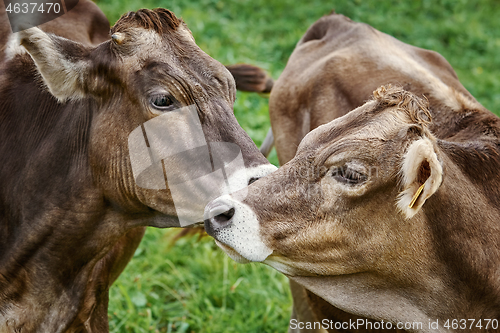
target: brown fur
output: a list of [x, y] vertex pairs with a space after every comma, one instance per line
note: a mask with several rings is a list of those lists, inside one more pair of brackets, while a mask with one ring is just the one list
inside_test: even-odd
[[[262, 69], [256, 66], [245, 64], [238, 64], [236, 65], [230, 65], [226, 67], [234, 77], [237, 89], [241, 91], [254, 92], [267, 94], [270, 93], [275, 81]], [[260, 148], [260, 150], [265, 157], [268, 157], [274, 145], [274, 139], [272, 130], [270, 128]]]
[[[415, 115], [423, 114], [419, 98], [400, 90], [388, 90], [392, 93], [377, 101], [371, 101], [309, 134], [300, 145], [296, 157], [274, 173], [248, 187], [248, 195], [241, 201], [256, 215], [261, 240], [272, 252], [264, 262], [284, 272], [297, 282], [329, 302], [334, 308], [310, 293], [309, 302], [318, 319], [342, 320], [368, 318], [393, 322], [410, 319], [424, 321], [439, 319], [442, 324], [449, 318], [500, 319], [500, 285], [497, 277], [500, 258], [500, 212], [497, 208], [500, 195], [498, 170], [500, 166], [500, 136], [477, 126], [463, 129], [473, 141], [468, 143], [436, 137], [427, 130], [413, 132], [423, 119]], [[396, 199], [402, 190], [400, 169], [409, 146], [422, 138], [431, 141], [444, 171], [443, 181], [413, 218], [406, 220], [396, 207]], [[365, 170], [366, 178], [358, 185], [341, 185], [331, 173], [338, 165], [355, 163], [357, 170]], [[477, 104], [476, 110], [453, 110], [459, 114], [470, 113], [477, 120], [489, 118], [489, 127], [500, 128], [500, 119]], [[394, 99], [408, 101], [406, 108], [400, 108]], [[249, 218], [252, 214], [239, 215], [237, 208], [232, 218]], [[487, 179], [471, 176], [485, 172]], [[226, 232], [219, 242], [231, 237]], [[377, 172], [369, 173], [369, 167], [376, 167]]]
[[[424, 96], [429, 100], [431, 112], [444, 102], [435, 98], [421, 78], [413, 77], [411, 71], [405, 72], [399, 69], [390, 67], [391, 63], [384, 62], [388, 55], [394, 54], [403, 60], [410, 59], [437, 78], [445, 85], [462, 94], [465, 101], [476, 101], [459, 81], [454, 71], [447, 61], [438, 53], [405, 44], [364, 24], [354, 22], [342, 15], [333, 14], [322, 18], [313, 24], [298, 43], [285, 69], [273, 87], [270, 99], [270, 116], [276, 143], [277, 152], [281, 165], [292, 159], [301, 140], [309, 131], [338, 117], [363, 104], [379, 86], [388, 84], [401, 85], [406, 89], [420, 96]], [[411, 62], [407, 68], [414, 66]], [[444, 117], [438, 121], [445, 121]]]
[[120, 32], [128, 29], [132, 27], [137, 27], [156, 31], [158, 34], [163, 35], [176, 30], [182, 24], [182, 20], [178, 19], [169, 9], [158, 8], [154, 10], [144, 9], [139, 10], [136, 12], [129, 12], [123, 15], [112, 28], [111, 33]]
[[258, 67], [246, 64], [239, 64], [233, 65], [226, 66], [235, 79], [237, 89], [243, 91], [252, 92], [269, 93], [271, 90], [274, 83], [273, 79], [262, 69]]
[[183, 229], [173, 237], [170, 243], [171, 245], [175, 245], [176, 242], [180, 239], [184, 237], [188, 237], [197, 235], [198, 236], [198, 240], [200, 240], [207, 235], [203, 227], [199, 226], [200, 227], [186, 228]]
[[[107, 316], [108, 290], [132, 256], [142, 237], [146, 226], [179, 226], [169, 189], [156, 191], [139, 188], [133, 179], [128, 155], [127, 136], [134, 128], [153, 117], [147, 102], [147, 90], [159, 85], [171, 88], [176, 82], [178, 89], [171, 92], [182, 105], [196, 104], [203, 122], [202, 127], [208, 141], [231, 142], [240, 145], [246, 166], [268, 165], [253, 142], [237, 123], [232, 111], [234, 99], [234, 81], [224, 67], [201, 51], [190, 38], [177, 28], [175, 16], [166, 10], [142, 11], [138, 15], [130, 14], [120, 21], [120, 28], [132, 37], [149, 32], [157, 44], [148, 44], [140, 39], [132, 39], [123, 45], [114, 45], [102, 23], [103, 15], [93, 3], [81, 0], [77, 7], [98, 10], [83, 12], [80, 21], [64, 21], [72, 12], [48, 23], [55, 35], [44, 35], [35, 29], [23, 32], [21, 41], [31, 54], [17, 55], [7, 62], [0, 62], [0, 151], [3, 161], [0, 167], [0, 311], [0, 329], [46, 332], [104, 332], [108, 331]], [[78, 78], [72, 86], [63, 86], [60, 102], [48, 90], [51, 73], [39, 74], [41, 68], [34, 65], [33, 59], [58, 71], [65, 62], [71, 64], [66, 69]], [[47, 61], [47, 50], [60, 57], [53, 63]], [[35, 33], [44, 38], [36, 42], [28, 37]], [[81, 29], [65, 29], [74, 22]], [[163, 31], [166, 35], [157, 35], [156, 29]], [[82, 63], [88, 67], [75, 71]], [[74, 40], [57, 37], [58, 33]], [[2, 15], [0, 27], [6, 26]]]
[[381, 108], [381, 109], [393, 106], [397, 106], [399, 110], [404, 110], [413, 124], [424, 125], [431, 123], [432, 117], [428, 109], [428, 101], [413, 95], [409, 92], [401, 88], [389, 85], [387, 86], [382, 86], [373, 92], [374, 100], [378, 102], [377, 108]]
[[[423, 133], [411, 127], [395, 136], [393, 131], [376, 125], [375, 118], [389, 106], [400, 104], [399, 98], [423, 111], [423, 117], [409, 116], [414, 125], [427, 127], [433, 134], [444, 164], [444, 179], [439, 191], [423, 206], [424, 214], [431, 222], [426, 226], [415, 227], [414, 232], [418, 237], [412, 241], [428, 243], [401, 255], [414, 252], [405, 265], [416, 265], [427, 260], [430, 254], [417, 253], [429, 245], [435, 266], [429, 271], [442, 273], [454, 290], [455, 296], [448, 295], [459, 308], [468, 301], [479, 309], [489, 305], [492, 309], [482, 314], [472, 311], [469, 315], [498, 317], [498, 285], [493, 281], [497, 275], [492, 267], [498, 267], [497, 211], [499, 194], [498, 171], [500, 165], [498, 146], [500, 124], [498, 118], [482, 107], [461, 84], [449, 63], [438, 53], [405, 44], [364, 24], [354, 22], [341, 15], [332, 14], [322, 18], [312, 25], [299, 42], [280, 78], [275, 82], [270, 99], [270, 114], [281, 170], [249, 187], [250, 194], [245, 201], [258, 213], [263, 236], [270, 247], [293, 262], [311, 264], [308, 268], [300, 267], [309, 275], [317, 263], [327, 263], [330, 259], [325, 254], [335, 243], [333, 235], [351, 235], [345, 242], [355, 249], [371, 234], [378, 234], [373, 221], [384, 221], [390, 212], [377, 209], [393, 202], [400, 184], [397, 167], [408, 143], [398, 147], [390, 146], [403, 136], [414, 137]], [[375, 191], [366, 194], [364, 199], [338, 200], [329, 205], [341, 214], [374, 202], [369, 218], [358, 224], [353, 216], [338, 219], [335, 227], [325, 225], [325, 214], [318, 210], [322, 200], [309, 191], [309, 181], [316, 181], [322, 175], [311, 171], [312, 179], [299, 178], [307, 170], [317, 170], [334, 149], [342, 151], [356, 151], [358, 156], [368, 156], [377, 151], [371, 163], [386, 165], [389, 171], [378, 175], [388, 181]], [[378, 108], [364, 107], [365, 115], [359, 112], [352, 116], [347, 113], [364, 104], [380, 85], [403, 85], [408, 92]], [[309, 292], [312, 309], [308, 310], [301, 303], [293, 307], [302, 311], [297, 317], [313, 317], [312, 311], [321, 318], [339, 318], [339, 312], [344, 320], [357, 317], [341, 311]], [[362, 263], [377, 258], [386, 263], [389, 259], [371, 254], [367, 249], [344, 259], [344, 263]], [[296, 280], [306, 286], [334, 285], [339, 280], [305, 278]], [[301, 143], [308, 132], [343, 115], [342, 120], [310, 136]], [[477, 203], [463, 190], [474, 191], [484, 211], [472, 213]], [[364, 137], [365, 148], [356, 141], [341, 140], [356, 135]], [[296, 285], [292, 289], [292, 295], [302, 295], [304, 290]], [[314, 292], [324, 297], [325, 288], [318, 287]], [[386, 278], [394, 287], [399, 282]], [[301, 153], [294, 158], [300, 143]], [[370, 140], [368, 133], [379, 136]], [[348, 287], [338, 291], [348, 293]], [[460, 217], [457, 223], [451, 219]], [[423, 282], [426, 275], [420, 275]]]

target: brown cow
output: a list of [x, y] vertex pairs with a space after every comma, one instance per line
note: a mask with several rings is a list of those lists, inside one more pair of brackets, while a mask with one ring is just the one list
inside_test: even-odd
[[[294, 156], [299, 142], [307, 132], [344, 114], [361, 105], [371, 96], [371, 92], [381, 85], [389, 83], [402, 84], [408, 89], [418, 94], [428, 95], [433, 85], [441, 82], [473, 99], [459, 81], [453, 69], [443, 57], [435, 52], [418, 48], [405, 44], [362, 23], [356, 23], [341, 15], [334, 14], [322, 18], [310, 27], [298, 44], [282, 75], [274, 87], [270, 102], [270, 113], [273, 129], [278, 137], [276, 145], [280, 163], [284, 164]], [[291, 287], [294, 300], [294, 313], [305, 320], [313, 319], [314, 316], [308, 313], [304, 298], [314, 298], [313, 302], [317, 307], [324, 308], [325, 304], [313, 294], [306, 295], [303, 289], [291, 280]], [[335, 311], [335, 318], [350, 319], [345, 314]], [[441, 103], [440, 99], [430, 103], [432, 109]], [[429, 76], [437, 77], [438, 81], [424, 79]], [[419, 72], [424, 75], [418, 77]]]
[[[146, 227], [140, 227], [132, 230], [122, 237], [108, 253], [96, 263], [86, 287], [81, 308], [71, 326], [67, 331], [75, 331], [85, 326], [88, 331], [95, 331], [104, 332], [108, 330], [107, 318], [108, 290], [111, 285], [118, 277], [132, 257], [144, 234]], [[90, 0], [80, 0], [72, 10], [60, 17], [39, 26], [43, 31], [55, 34], [88, 46], [95, 46], [109, 39], [109, 22], [102, 11]], [[8, 39], [11, 35], [9, 23], [2, 3], [0, 7], [0, 63], [3, 59]], [[10, 47], [17, 45], [11, 43]], [[16, 50], [8, 50], [11, 52]]]
[[[46, 33], [35, 27], [11, 36], [0, 66], [0, 154], [2, 158], [0, 169], [0, 331], [75, 332], [107, 332], [107, 311], [108, 289], [129, 260], [142, 236], [145, 226], [165, 227], [180, 226], [170, 189], [156, 190], [139, 187], [135, 181], [128, 151], [128, 135], [139, 126], [177, 107], [195, 104], [204, 136], [208, 142], [227, 142], [236, 144], [240, 147], [246, 169], [244, 184], [276, 169], [266, 161], [252, 141], [239, 126], [232, 112], [235, 93], [234, 81], [229, 72], [197, 47], [186, 25], [167, 9], [142, 10], [124, 15], [112, 29], [113, 39], [109, 38], [98, 45], [91, 45], [102, 40], [102, 27], [108, 22], [91, 2], [79, 1], [85, 17], [64, 35], [72, 40]], [[64, 17], [46, 24], [57, 31], [57, 21]], [[98, 22], [95, 32], [92, 22]], [[0, 26], [5, 28], [5, 19]]]
[[[435, 291], [445, 292], [444, 298], [458, 307], [445, 306], [456, 319], [466, 303], [478, 303], [476, 313], [468, 313], [477, 318], [498, 318], [498, 300], [487, 293], [498, 293], [498, 286], [494, 280], [494, 268], [488, 267], [487, 263], [498, 266], [499, 237], [492, 237], [499, 227], [492, 218], [498, 192], [487, 184], [495, 181], [497, 162], [498, 118], [482, 107], [461, 85], [450, 65], [437, 53], [407, 45], [364, 24], [353, 22], [343, 16], [334, 14], [321, 19], [311, 27], [298, 44], [285, 69], [271, 92], [270, 110], [278, 155], [282, 164], [292, 159], [302, 138], [311, 130], [345, 114], [368, 99], [372, 91], [382, 84], [396, 83], [421, 96], [426, 96], [433, 119], [428, 136], [439, 153], [440, 163], [447, 156], [452, 159], [450, 166], [444, 165], [444, 182], [424, 207], [420, 210], [431, 186], [425, 188], [411, 212], [422, 211], [408, 221], [435, 220], [439, 200], [448, 201], [445, 189], [452, 185], [460, 199], [465, 193], [446, 181], [461, 183], [455, 168], [460, 169], [465, 179], [481, 188], [473, 193], [478, 196], [479, 206], [484, 205], [485, 225], [471, 227], [468, 216], [474, 209], [469, 198], [462, 198], [466, 208], [464, 218], [454, 222], [442, 217], [435, 230], [422, 230], [417, 242], [441, 241], [428, 245], [443, 251], [423, 254], [419, 247], [406, 264], [428, 264], [435, 260], [443, 279], [434, 286], [423, 286], [422, 293], [445, 282], [454, 288]], [[335, 244], [329, 228], [339, 237], [349, 236], [347, 230], [360, 238], [345, 240], [345, 245], [351, 245], [355, 255], [335, 259], [348, 270], [364, 259], [369, 263], [378, 245], [396, 249], [399, 245], [388, 241], [411, 240], [403, 233], [397, 235], [387, 231], [388, 240], [382, 234], [370, 232], [370, 228], [398, 216], [404, 225], [406, 216], [388, 203], [395, 203], [397, 191], [408, 185], [398, 175], [404, 172], [398, 167], [406, 151], [395, 150], [392, 157], [386, 148], [396, 139], [387, 140], [387, 145], [377, 145], [377, 140], [365, 139], [357, 142], [345, 122], [353, 117], [349, 116], [322, 127], [302, 143], [303, 151], [281, 171], [250, 187], [250, 194], [262, 190], [275, 194], [264, 196], [268, 203], [249, 197], [243, 201], [257, 215], [259, 224], [249, 223], [248, 229], [259, 230], [260, 235], [229, 231], [230, 227], [212, 227], [212, 234], [226, 245], [222, 245], [230, 255], [238, 259], [262, 260], [290, 275], [312, 274], [329, 275], [326, 270], [334, 266], [321, 266], [335, 258], [325, 256], [328, 243]], [[368, 318], [399, 320], [417, 320], [417, 314], [408, 308], [401, 311], [404, 316], [396, 318], [383, 314], [383, 302], [374, 302], [372, 296], [394, 302], [390, 293], [381, 290], [356, 289], [356, 286], [366, 288], [361, 277], [359, 281], [345, 275], [333, 278], [293, 278], [330, 302], [336, 309], [312, 293], [307, 293], [296, 284], [292, 288], [296, 317], [303, 321], [332, 319], [338, 322]], [[353, 139], [353, 146], [360, 152], [344, 152], [346, 160], [355, 156], [370, 158], [368, 147], [378, 148], [383, 155], [367, 165], [375, 166], [384, 185], [377, 191], [371, 190], [351, 196], [343, 190], [329, 198], [313, 194], [304, 198], [296, 188], [318, 184], [325, 176], [316, 172], [317, 179], [301, 179], [295, 173], [307, 176], [307, 168], [324, 167], [316, 156], [322, 150], [334, 152], [336, 143], [348, 137]], [[212, 219], [212, 225], [230, 225], [238, 211], [231, 211], [233, 205], [223, 199], [218, 203], [230, 213]], [[315, 220], [309, 206], [325, 204], [327, 199], [334, 204], [329, 214]], [[358, 206], [371, 212], [373, 216], [362, 225], [348, 212]], [[260, 256], [249, 255], [237, 240], [243, 236], [254, 240]], [[366, 182], [365, 175], [340, 168], [336, 177], [357, 177]], [[381, 168], [380, 158], [391, 158], [394, 163], [392, 174]], [[440, 318], [448, 310], [442, 308], [426, 314], [431, 318]], [[384, 211], [384, 218], [378, 218], [372, 202], [377, 202]], [[457, 228], [457, 235], [444, 235], [446, 228]], [[393, 259], [389, 254], [380, 256], [382, 265]], [[424, 271], [414, 276], [422, 278], [422, 285], [429, 280]], [[353, 127], [374, 135], [360, 122]], [[354, 220], [352, 225], [342, 225], [344, 215]], [[287, 185], [287, 190], [272, 189], [272, 184]], [[390, 94], [379, 93], [377, 101], [387, 100]], [[368, 112], [373, 101], [355, 114]], [[472, 279], [479, 274], [485, 287]], [[316, 309], [310, 314], [305, 298]], [[411, 252], [395, 252], [402, 259]], [[469, 232], [462, 245], [458, 239]], [[391, 190], [394, 197], [381, 194]], [[327, 141], [323, 141], [327, 132], [332, 132]], [[490, 254], [481, 258], [480, 250]], [[375, 271], [352, 276], [375, 274]], [[392, 132], [389, 128], [378, 135]], [[339, 146], [339, 153], [348, 147]], [[420, 101], [412, 96], [408, 101]], [[416, 190], [412, 184], [406, 190]], [[362, 309], [362, 301], [369, 309]], [[406, 96], [402, 90], [397, 93]], [[483, 304], [477, 299], [483, 297]]]
[[[207, 206], [208, 214], [213, 217], [205, 223], [207, 231], [233, 259], [240, 261], [261, 261], [277, 269], [340, 309], [356, 315], [392, 323], [388, 328], [397, 327], [416, 332], [445, 331], [452, 326], [452, 320], [470, 319], [481, 322], [486, 331], [497, 331], [500, 318], [500, 283], [498, 279], [500, 259], [500, 211], [496, 208], [500, 202], [500, 119], [475, 102], [455, 91], [457, 105], [461, 105], [449, 119], [450, 123], [440, 131], [441, 121], [432, 122], [426, 101], [400, 88], [382, 88], [376, 90], [374, 100], [335, 120], [314, 130], [303, 139], [294, 158], [274, 173], [250, 186], [245, 199], [240, 199], [238, 193], [217, 199]], [[336, 325], [323, 321], [323, 327], [335, 331]], [[366, 323], [362, 321], [356, 328], [366, 329]], [[449, 131], [452, 126], [457, 126], [452, 136]], [[448, 133], [442, 140], [438, 135]]]

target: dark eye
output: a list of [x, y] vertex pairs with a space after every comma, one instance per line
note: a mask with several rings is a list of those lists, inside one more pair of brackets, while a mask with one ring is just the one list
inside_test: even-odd
[[160, 95], [155, 95], [150, 98], [150, 101], [151, 105], [157, 109], [164, 111], [173, 109], [175, 102], [174, 98], [170, 95], [162, 94], [158, 94]]
[[332, 174], [333, 178], [342, 183], [347, 184], [355, 185], [365, 181], [367, 179], [366, 175], [365, 175], [346, 166], [345, 166], [334, 169]]

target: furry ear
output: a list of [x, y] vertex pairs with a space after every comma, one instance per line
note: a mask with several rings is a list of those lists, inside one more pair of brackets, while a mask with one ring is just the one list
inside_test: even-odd
[[84, 84], [85, 80], [85, 75], [88, 70], [90, 62], [85, 55], [89, 55], [89, 50], [81, 44], [51, 34], [47, 34], [37, 27], [21, 31], [17, 33], [19, 43], [24, 46], [34, 61], [37, 68], [49, 90], [59, 101], [76, 100], [83, 98], [85, 94]]
[[441, 184], [443, 171], [442, 166], [438, 158], [433, 145], [429, 138], [424, 137], [412, 143], [404, 157], [403, 165], [401, 170], [403, 186], [404, 190], [399, 195], [397, 205], [400, 210], [404, 215], [408, 219], [412, 218], [421, 208], [427, 199], [435, 193]]

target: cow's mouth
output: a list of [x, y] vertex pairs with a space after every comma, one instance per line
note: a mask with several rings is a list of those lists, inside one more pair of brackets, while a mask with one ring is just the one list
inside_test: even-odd
[[239, 263], [247, 263], [252, 262], [241, 255], [235, 250], [231, 247], [217, 240], [215, 240], [216, 243], [230, 258]]

